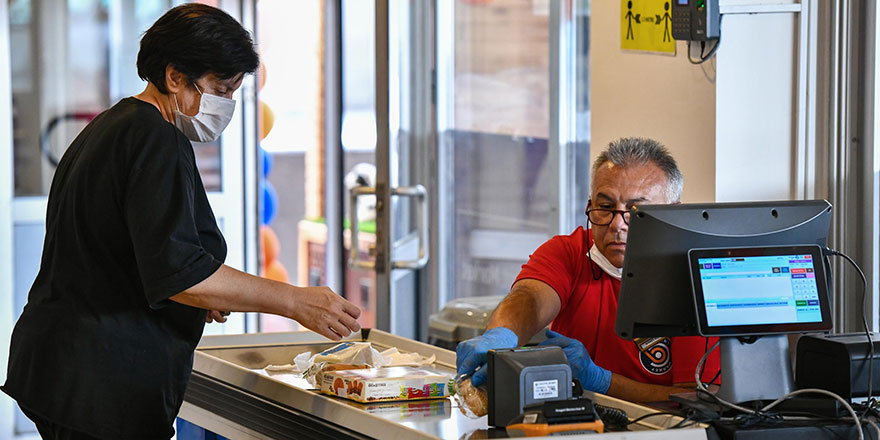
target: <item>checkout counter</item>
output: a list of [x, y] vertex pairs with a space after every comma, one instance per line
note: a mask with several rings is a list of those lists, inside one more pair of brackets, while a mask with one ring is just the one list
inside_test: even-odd
[[[339, 344], [310, 331], [298, 332], [211, 336], [204, 337], [195, 352], [192, 376], [179, 417], [189, 422], [232, 440], [241, 439], [470, 439], [507, 438], [505, 431], [489, 427], [487, 417], [472, 419], [461, 413], [454, 398], [365, 404], [318, 393], [296, 372], [265, 371], [267, 366], [290, 364], [295, 356], [306, 351], [317, 353]], [[351, 341], [369, 341], [379, 351], [396, 346], [400, 351], [437, 357], [433, 368], [455, 376], [455, 352], [374, 329], [365, 329], [345, 339]], [[602, 437], [610, 439], [707, 439], [707, 425], [698, 424], [682, 429], [662, 431], [681, 422], [681, 417], [665, 414], [659, 414], [629, 427], [632, 431], [604, 433]], [[588, 392], [587, 396], [599, 404], [624, 410], [631, 419], [660, 411], [651, 408]], [[568, 438], [594, 438], [593, 435], [568, 436]]]

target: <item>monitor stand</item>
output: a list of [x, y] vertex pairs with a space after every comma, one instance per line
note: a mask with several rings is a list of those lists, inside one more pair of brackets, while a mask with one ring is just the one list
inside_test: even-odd
[[721, 387], [716, 395], [720, 398], [732, 403], [740, 403], [756, 400], [774, 400], [792, 391], [794, 387], [789, 348], [788, 335], [760, 336], [754, 343], [744, 343], [735, 337], [722, 337], [720, 346], [721, 364]]

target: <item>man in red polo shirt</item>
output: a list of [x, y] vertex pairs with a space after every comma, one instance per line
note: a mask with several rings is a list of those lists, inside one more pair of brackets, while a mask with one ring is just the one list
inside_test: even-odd
[[[707, 348], [706, 337], [682, 337], [664, 339], [642, 352], [633, 341], [621, 339], [614, 331], [630, 208], [637, 204], [680, 203], [683, 178], [675, 161], [664, 147], [656, 141], [642, 138], [624, 138], [613, 142], [595, 161], [592, 172], [591, 197], [587, 207], [590, 230], [579, 227], [570, 235], [554, 237], [537, 249], [523, 267], [508, 295], [499, 305], [490, 319], [487, 332], [481, 336], [461, 343], [457, 349], [457, 367], [460, 374], [474, 373], [473, 382], [477, 387], [486, 380], [485, 362], [488, 349], [512, 348], [525, 343], [536, 333], [552, 322], [545, 344], [558, 345], [564, 349], [573, 373], [585, 388], [631, 401], [666, 401], [670, 393], [693, 391], [682, 386], [693, 382], [695, 367]], [[712, 353], [701, 379], [709, 382], [719, 369], [718, 354]]]

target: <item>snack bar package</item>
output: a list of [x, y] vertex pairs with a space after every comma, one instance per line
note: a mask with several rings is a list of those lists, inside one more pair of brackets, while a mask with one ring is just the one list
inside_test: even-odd
[[316, 383], [316, 387], [320, 389], [322, 385], [323, 373], [332, 371], [345, 370], [350, 370], [365, 369], [372, 368], [368, 365], [360, 364], [323, 364], [323, 366], [318, 373], [314, 375], [314, 378]]
[[449, 384], [450, 376], [430, 370], [411, 367], [385, 367], [354, 370], [345, 370], [324, 372], [321, 379], [322, 385], [320, 389], [322, 393], [341, 397], [360, 402], [398, 401], [443, 398], [450, 396]]

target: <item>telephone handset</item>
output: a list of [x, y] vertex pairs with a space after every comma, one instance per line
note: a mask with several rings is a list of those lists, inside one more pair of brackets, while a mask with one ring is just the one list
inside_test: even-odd
[[703, 41], [716, 39], [720, 38], [720, 17], [718, 0], [669, 0], [672, 4], [672, 35], [675, 40]]

